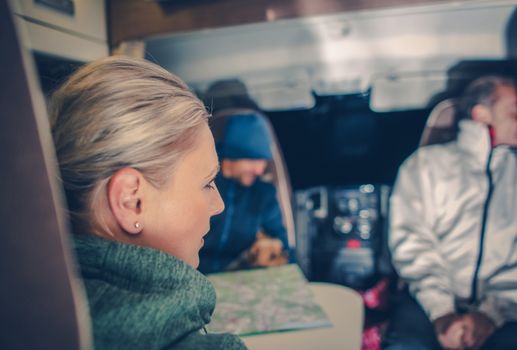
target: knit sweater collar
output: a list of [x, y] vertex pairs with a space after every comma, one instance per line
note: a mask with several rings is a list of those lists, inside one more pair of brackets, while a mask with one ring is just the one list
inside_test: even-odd
[[198, 330], [208, 323], [215, 307], [215, 291], [206, 277], [182, 261], [158, 250], [106, 240], [92, 235], [75, 235], [74, 239], [77, 256], [87, 291], [94, 328], [94, 336], [97, 347], [111, 348], [110, 340], [115, 333], [119, 339], [118, 344], [125, 344], [126, 348], [131, 348], [130, 343], [136, 345], [145, 343], [148, 349], [161, 348], [168, 344], [173, 344], [187, 334]]
[[[491, 136], [487, 125], [471, 120], [462, 120], [459, 124], [460, 131], [458, 137], [458, 146], [464, 153], [475, 159], [476, 163], [485, 166], [490, 152], [492, 148]], [[511, 149], [508, 145], [499, 145], [494, 148], [498, 151], [494, 157], [493, 164], [500, 162], [501, 158]]]

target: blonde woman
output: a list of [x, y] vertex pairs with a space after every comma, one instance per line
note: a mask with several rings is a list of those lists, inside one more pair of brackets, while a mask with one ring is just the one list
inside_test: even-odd
[[215, 292], [209, 281], [196, 270], [199, 263], [198, 253], [204, 242], [203, 238], [209, 230], [209, 218], [223, 211], [224, 205], [213, 180], [219, 169], [218, 161], [204, 106], [179, 79], [160, 67], [145, 61], [119, 57], [111, 57], [88, 64], [75, 73], [53, 96], [50, 106], [52, 130], [62, 178], [69, 207], [76, 253], [88, 298], [93, 327], [95, 349], [246, 349], [240, 339], [229, 334], [206, 334], [204, 327], [209, 321], [215, 305]]

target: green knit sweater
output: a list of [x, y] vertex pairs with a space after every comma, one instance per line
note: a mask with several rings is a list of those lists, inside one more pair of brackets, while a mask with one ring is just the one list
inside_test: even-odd
[[74, 235], [76, 252], [88, 298], [92, 321], [95, 350], [108, 349], [176, 349], [180, 350], [201, 349], [219, 349], [230, 350], [247, 348], [237, 336], [226, 334], [204, 334], [203, 328], [209, 321], [215, 306], [215, 292], [210, 282], [200, 273], [185, 263], [165, 253], [153, 249], [115, 242], [88, 235]]

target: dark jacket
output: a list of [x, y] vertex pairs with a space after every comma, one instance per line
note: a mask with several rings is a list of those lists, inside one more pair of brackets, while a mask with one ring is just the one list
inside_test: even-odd
[[257, 232], [261, 230], [269, 236], [280, 239], [283, 243], [284, 249], [288, 248], [287, 232], [283, 224], [281, 210], [279, 206], [274, 185], [258, 179], [249, 187], [244, 187], [234, 180], [226, 178], [219, 174], [216, 179], [216, 184], [225, 203], [225, 212], [211, 218], [211, 230], [205, 238], [205, 244], [200, 253], [200, 263], [199, 270], [204, 273], [212, 273], [222, 271], [231, 263], [237, 259], [244, 251], [248, 250], [255, 241]]
[[247, 349], [238, 337], [227, 334], [204, 334], [203, 328], [209, 321], [215, 306], [215, 292], [210, 282], [200, 273], [185, 263], [165, 253], [149, 248], [115, 242], [88, 235], [76, 235], [74, 238], [76, 251], [85, 288], [87, 293], [92, 323], [95, 349], [222, 349]]

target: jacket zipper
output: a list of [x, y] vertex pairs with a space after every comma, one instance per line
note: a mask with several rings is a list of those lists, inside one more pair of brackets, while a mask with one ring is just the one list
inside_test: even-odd
[[470, 304], [474, 304], [477, 300], [478, 296], [478, 277], [481, 266], [483, 255], [484, 243], [486, 227], [488, 216], [488, 212], [489, 206], [493, 191], [493, 181], [492, 174], [490, 168], [491, 161], [493, 153], [493, 147], [490, 151], [488, 158], [485, 172], [487, 177], [488, 185], [488, 190], [486, 199], [484, 204], [481, 227], [480, 238], [479, 251], [474, 274], [471, 287], [471, 291]]

